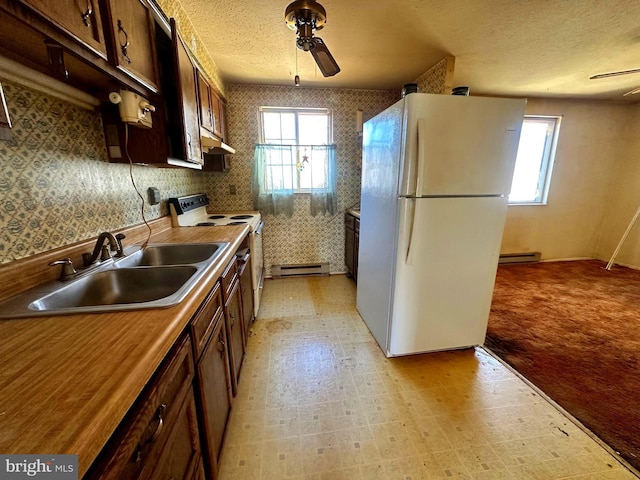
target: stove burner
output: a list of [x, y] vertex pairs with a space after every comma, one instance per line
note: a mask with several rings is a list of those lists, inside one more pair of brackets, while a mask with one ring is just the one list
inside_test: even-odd
[[211, 219], [219, 219], [226, 218], [226, 215], [212, 215], [207, 218]]
[[237, 215], [230, 217], [233, 220], [249, 219], [253, 217], [253, 215], [249, 215], [246, 214], [242, 215]]
[[243, 225], [248, 223], [244, 221], [235, 221], [233, 222], [229, 222], [228, 225]]
[[216, 223], [212, 222], [199, 222], [201, 223], [197, 223], [196, 226], [216, 226]]

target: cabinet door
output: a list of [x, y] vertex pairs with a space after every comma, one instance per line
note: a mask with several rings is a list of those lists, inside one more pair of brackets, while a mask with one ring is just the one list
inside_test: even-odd
[[150, 473], [147, 479], [152, 480], [165, 480], [169, 479], [182, 480], [191, 480], [199, 468], [202, 461], [199, 444], [199, 434], [194, 396], [192, 389], [188, 394], [171, 431], [159, 457], [157, 466]]
[[215, 477], [218, 460], [231, 407], [231, 384], [229, 358], [227, 348], [227, 341], [224, 317], [221, 313], [216, 320], [216, 325], [209, 342], [204, 351], [198, 367], [198, 385], [200, 408], [202, 419], [201, 425], [203, 438], [205, 442], [203, 449], [207, 458], [207, 464], [210, 475]]
[[[193, 458], [200, 455], [199, 438], [194, 412], [189, 402], [193, 403], [193, 384], [194, 370], [191, 341], [187, 336], [166, 359], [159, 371], [125, 418], [116, 432], [84, 478], [86, 480], [134, 480], [152, 478], [159, 465], [168, 462], [175, 464], [193, 463]], [[180, 443], [185, 442], [175, 453], [171, 453], [164, 447], [175, 442], [174, 435], [180, 435]], [[176, 427], [180, 433], [173, 434]], [[187, 429], [189, 437], [185, 443]]]
[[96, 0], [21, 0], [37, 10], [40, 14], [72, 36], [76, 40], [105, 59], [107, 58], [107, 53], [100, 10], [100, 2]]
[[233, 395], [236, 396], [237, 392], [239, 375], [242, 364], [244, 352], [244, 344], [242, 328], [242, 315], [239, 283], [237, 280], [232, 288], [228, 299], [225, 305], [225, 312], [230, 361], [232, 374], [231, 376]]
[[201, 149], [198, 104], [195, 69], [185, 45], [178, 33], [174, 20], [171, 18], [171, 24], [177, 71], [176, 74], [179, 85], [180, 103], [181, 114], [183, 120], [184, 140], [184, 160], [194, 163], [200, 164], [204, 163]]
[[353, 262], [354, 256], [354, 230], [350, 227], [348, 222], [349, 218], [354, 218], [349, 215], [346, 216], [345, 233], [345, 255], [344, 259], [347, 270], [347, 275], [353, 276], [354, 268]]
[[219, 138], [224, 141], [225, 137], [225, 109], [223, 101], [220, 98], [212, 89], [211, 92], [211, 104], [213, 119], [213, 133]]
[[109, 0], [112, 35], [114, 46], [114, 60], [117, 68], [127, 73], [135, 79], [155, 92], [158, 92], [158, 76], [155, 49], [155, 24], [152, 18], [150, 10], [147, 4], [141, 0]]
[[201, 126], [212, 133], [214, 132], [212, 110], [211, 106], [212, 99], [209, 85], [200, 72], [197, 73], [200, 120]]

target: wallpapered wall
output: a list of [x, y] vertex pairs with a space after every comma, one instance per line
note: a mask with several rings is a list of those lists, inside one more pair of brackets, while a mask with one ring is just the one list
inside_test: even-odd
[[443, 94], [450, 94], [453, 83], [453, 78], [455, 63], [455, 57], [449, 56], [442, 59], [414, 81], [418, 86], [418, 92], [422, 93]]
[[[236, 149], [230, 172], [210, 175], [207, 179], [207, 189], [216, 210], [247, 210], [252, 208], [251, 197], [251, 181], [254, 147], [259, 137], [258, 106], [300, 107], [323, 107], [332, 109], [333, 119], [333, 139], [337, 146], [338, 160], [338, 214], [312, 217], [309, 211], [309, 197], [305, 195], [296, 195], [293, 217], [266, 215], [265, 220], [266, 226], [263, 232], [266, 275], [270, 275], [272, 265], [329, 262], [332, 272], [344, 272], [344, 210], [359, 204], [361, 167], [361, 139], [356, 130], [356, 110], [362, 109], [365, 120], [381, 111], [399, 99], [399, 92], [344, 89], [326, 89], [266, 86], [229, 85], [228, 90], [228, 129], [230, 133], [229, 142]], [[237, 190], [235, 195], [228, 194], [230, 185], [235, 185]]]
[[[12, 83], [2, 81], [12, 123], [11, 140], [0, 142], [0, 264], [96, 236], [103, 231], [110, 231], [142, 222], [139, 200], [131, 184], [128, 164], [108, 164], [100, 114], [75, 107], [68, 103]], [[159, 188], [163, 198], [203, 191], [203, 173], [186, 169], [164, 169], [134, 166], [133, 175], [139, 190], [146, 196], [147, 187], [154, 186]], [[145, 208], [147, 219], [152, 219], [168, 214], [166, 200], [159, 205]]]

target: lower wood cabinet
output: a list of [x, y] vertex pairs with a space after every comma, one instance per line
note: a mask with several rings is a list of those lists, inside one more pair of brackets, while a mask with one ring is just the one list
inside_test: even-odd
[[203, 472], [202, 457], [193, 453], [200, 452], [198, 423], [194, 395], [190, 393], [184, 403], [177, 417], [176, 421], [164, 447], [157, 464], [148, 478], [153, 480], [184, 479], [202, 478], [195, 475]]
[[347, 268], [347, 276], [351, 276], [357, 283], [357, 281], [359, 246], [359, 235], [360, 219], [349, 213], [345, 213], [345, 264]]
[[216, 283], [215, 287], [192, 321], [192, 331], [196, 325], [199, 330], [209, 333], [199, 344], [205, 344], [196, 363], [196, 385], [198, 409], [200, 417], [200, 428], [207, 478], [216, 478], [218, 461], [231, 408], [231, 374], [227, 344], [225, 321], [221, 303], [220, 284]]
[[117, 480], [178, 479], [191, 480], [202, 467], [200, 440], [192, 382], [194, 375], [194, 368], [190, 338], [187, 334], [168, 356], [148, 386], [136, 402], [101, 454], [84, 477], [86, 479]]
[[231, 367], [231, 375], [233, 394], [236, 397], [238, 386], [240, 371], [244, 355], [244, 343], [243, 322], [239, 281], [236, 280], [225, 303], [225, 312], [227, 331], [227, 336], [229, 340], [229, 352]]
[[[218, 477], [218, 465], [233, 399], [236, 394], [245, 348], [245, 319], [241, 294], [241, 279], [248, 278], [247, 293], [252, 294], [248, 251], [244, 253], [240, 267], [234, 256], [192, 319], [184, 335], [169, 354], [101, 454], [83, 479], [118, 480], [212, 480]], [[249, 316], [253, 318], [253, 306], [247, 305]]]

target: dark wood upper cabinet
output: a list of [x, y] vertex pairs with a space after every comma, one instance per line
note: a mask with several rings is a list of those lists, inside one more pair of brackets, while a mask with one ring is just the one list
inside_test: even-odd
[[197, 75], [200, 117], [201, 127], [212, 133], [214, 132], [213, 114], [211, 100], [211, 89], [209, 84], [199, 71], [198, 71]]
[[116, 67], [129, 75], [152, 91], [157, 92], [159, 83], [155, 46], [155, 22], [148, 4], [141, 0], [108, 0], [108, 4], [112, 44], [112, 59]]
[[107, 59], [107, 47], [105, 41], [99, 0], [21, 0], [26, 4], [36, 10], [43, 16], [66, 32], [76, 40], [102, 57]]
[[211, 89], [211, 99], [213, 122], [213, 133], [219, 138], [224, 141], [226, 140], [225, 137], [226, 130], [225, 123], [225, 107], [222, 99]]
[[216, 92], [210, 85], [200, 71], [197, 71], [198, 92], [199, 102], [199, 108], [201, 127], [222, 141], [225, 141], [225, 107], [223, 102]]
[[171, 19], [172, 41], [173, 47], [175, 52], [174, 56], [177, 70], [176, 75], [178, 85], [179, 103], [179, 108], [181, 112], [181, 118], [183, 122], [184, 154], [184, 160], [190, 162], [202, 165], [204, 163], [201, 148], [198, 104], [196, 75], [196, 71], [190, 55], [182, 39], [177, 30], [174, 19]]

